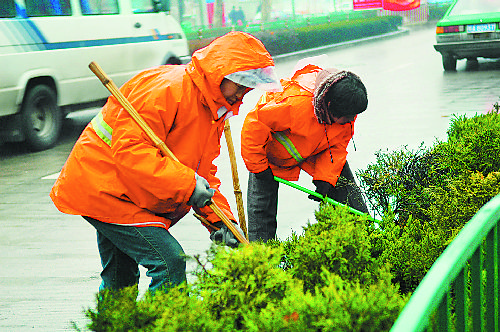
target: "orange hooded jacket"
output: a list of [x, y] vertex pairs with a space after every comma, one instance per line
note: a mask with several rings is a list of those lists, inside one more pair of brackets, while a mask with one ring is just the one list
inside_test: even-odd
[[327, 125], [319, 123], [314, 114], [313, 98], [317, 75], [322, 69], [314, 65], [308, 65], [296, 72], [290, 80], [281, 80], [283, 92], [268, 93], [264, 94], [254, 109], [246, 116], [241, 133], [241, 154], [248, 170], [253, 173], [258, 173], [265, 170], [270, 166], [274, 175], [290, 181], [298, 180], [301, 168], [312, 176], [314, 180], [321, 180], [335, 185], [345, 163], [347, 154], [347, 146], [353, 134], [353, 122], [343, 125], [335, 124]]
[[[246, 33], [232, 32], [215, 40], [208, 46], [194, 53], [190, 64], [175, 66], [161, 66], [141, 72], [123, 85], [120, 90], [155, 132], [166, 144], [180, 162], [163, 156], [114, 97], [110, 97], [100, 112], [85, 129], [75, 145], [50, 193], [51, 198], [58, 209], [65, 213], [92, 217], [103, 222], [140, 226], [154, 226], [168, 228], [189, 212], [191, 207], [186, 204], [195, 188], [195, 172], [206, 179], [212, 188], [218, 189], [220, 184], [213, 161], [220, 154], [220, 139], [226, 118], [238, 112], [242, 100], [231, 106], [222, 95], [220, 84], [225, 76], [235, 72], [266, 67], [274, 65], [272, 58], [260, 41]], [[218, 190], [212, 200], [234, 221], [228, 202]], [[209, 207], [204, 207], [195, 211], [213, 223], [220, 220]]]

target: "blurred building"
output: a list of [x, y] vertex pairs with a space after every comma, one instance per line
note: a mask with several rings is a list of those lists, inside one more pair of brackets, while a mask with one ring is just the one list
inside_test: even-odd
[[[271, 20], [275, 20], [292, 18], [296, 15], [311, 15], [326, 14], [338, 11], [348, 11], [353, 9], [352, 0], [317, 0], [313, 1], [307, 0], [269, 0], [271, 4]], [[171, 0], [171, 11], [180, 21], [193, 26], [208, 25], [208, 17], [214, 0]], [[225, 11], [224, 16], [227, 18], [233, 7], [242, 9], [247, 23], [258, 23], [262, 20], [261, 5], [263, 0], [223, 0], [224, 9]]]
[[[299, 16], [306, 16], [325, 15], [336, 12], [347, 12], [353, 10], [353, 0], [263, 0], [220, 0], [223, 4], [224, 11], [223, 15], [224, 19], [224, 26], [229, 25], [237, 25], [228, 20], [230, 12], [233, 8], [240, 9], [244, 14], [245, 20], [245, 24], [257, 24], [262, 22], [262, 13], [261, 8], [264, 1], [271, 4], [270, 19], [272, 21], [297, 18]], [[184, 26], [192, 28], [196, 27], [207, 26], [212, 22], [213, 9], [215, 0], [171, 0], [171, 11], [179, 20]], [[402, 16], [405, 23], [418, 23], [426, 21], [429, 15], [428, 3], [450, 2], [450, 0], [420, 0], [420, 7], [414, 10], [403, 12], [393, 12], [380, 9], [379, 15], [398, 15]]]

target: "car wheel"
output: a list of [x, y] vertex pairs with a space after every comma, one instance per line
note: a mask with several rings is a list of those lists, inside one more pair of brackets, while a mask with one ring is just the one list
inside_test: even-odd
[[48, 86], [41, 84], [33, 87], [28, 90], [24, 99], [21, 112], [22, 126], [22, 130], [27, 144], [33, 151], [40, 151], [52, 147], [57, 141], [61, 131], [63, 120], [61, 111], [57, 105], [57, 100], [55, 91]]
[[456, 70], [456, 66], [457, 60], [455, 57], [450, 54], [446, 53], [442, 53], [442, 59], [443, 67], [445, 71], [454, 71]]
[[477, 58], [467, 58], [466, 66], [466, 70], [475, 70], [479, 69], [479, 63]]

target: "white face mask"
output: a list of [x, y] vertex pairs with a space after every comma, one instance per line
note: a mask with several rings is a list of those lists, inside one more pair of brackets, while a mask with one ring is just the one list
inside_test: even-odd
[[283, 90], [275, 73], [274, 66], [269, 66], [264, 68], [259, 68], [236, 72], [225, 76], [228, 79], [238, 84], [251, 88], [255, 88], [260, 89], [266, 91], [270, 91], [274, 92]]
[[234, 113], [232, 111], [228, 111], [226, 107], [224, 106], [223, 106], [219, 108], [217, 112], [218, 119], [220, 119], [223, 115], [224, 117], [224, 121], [233, 116], [234, 116]]

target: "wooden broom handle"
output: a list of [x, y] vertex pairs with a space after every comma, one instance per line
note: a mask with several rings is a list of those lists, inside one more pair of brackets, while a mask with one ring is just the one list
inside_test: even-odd
[[247, 230], [242, 196], [237, 169], [237, 165], [232, 137], [231, 132], [229, 120], [225, 120], [224, 132], [225, 136], [231, 165], [234, 193], [236, 201], [240, 226], [242, 230], [248, 239]]
[[[90, 70], [97, 76], [102, 83], [118, 101], [125, 109], [147, 135], [160, 150], [164, 156], [167, 156], [176, 161], [180, 162], [177, 158], [160, 138], [156, 135], [148, 124], [144, 120], [121, 92], [112, 80], [105, 73], [99, 65], [95, 62], [91, 62], [89, 65]], [[213, 201], [208, 205], [242, 244], [249, 244], [249, 241], [238, 231], [233, 223]]]

